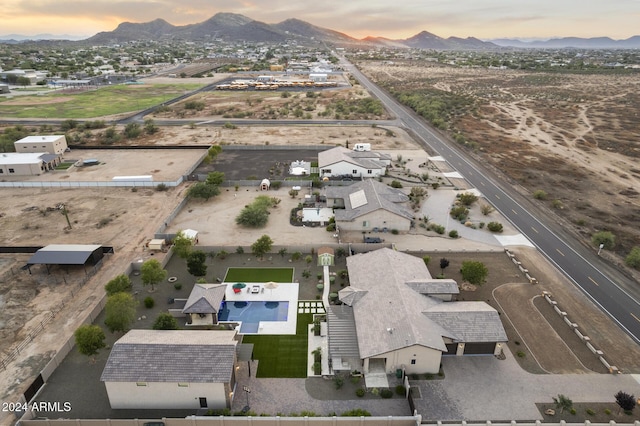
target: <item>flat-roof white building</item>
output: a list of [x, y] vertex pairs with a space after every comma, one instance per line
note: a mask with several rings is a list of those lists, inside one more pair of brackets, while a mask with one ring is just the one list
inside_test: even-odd
[[15, 176], [36, 176], [52, 169], [59, 164], [60, 158], [58, 155], [40, 152], [34, 153], [4, 153], [0, 154], [0, 178]]
[[45, 136], [28, 136], [13, 143], [17, 153], [38, 153], [63, 154], [68, 147], [65, 135], [49, 135]]

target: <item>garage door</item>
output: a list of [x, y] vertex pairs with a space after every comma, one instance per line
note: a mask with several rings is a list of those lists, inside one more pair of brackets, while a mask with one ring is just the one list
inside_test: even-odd
[[465, 343], [464, 355], [481, 354], [493, 354], [495, 349], [495, 342], [489, 342], [487, 343]]
[[457, 351], [458, 344], [456, 343], [449, 343], [445, 344], [448, 351], [442, 354], [444, 355], [456, 355]]

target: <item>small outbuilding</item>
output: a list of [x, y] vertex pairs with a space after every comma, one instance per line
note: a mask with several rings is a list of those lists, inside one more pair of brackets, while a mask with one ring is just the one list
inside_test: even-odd
[[166, 242], [165, 239], [152, 239], [148, 242], [147, 246], [149, 250], [157, 251], [161, 251], [165, 249]]
[[261, 181], [260, 188], [261, 191], [265, 191], [270, 189], [270, 183], [269, 179], [266, 179], [266, 178]]
[[100, 379], [105, 385], [111, 409], [222, 409], [231, 407], [236, 383], [235, 371], [237, 346], [236, 331], [219, 330], [213, 331], [181, 330], [146, 330], [139, 329], [129, 331], [114, 344]]
[[322, 247], [318, 249], [318, 266], [334, 266], [334, 252], [333, 248], [329, 247]]

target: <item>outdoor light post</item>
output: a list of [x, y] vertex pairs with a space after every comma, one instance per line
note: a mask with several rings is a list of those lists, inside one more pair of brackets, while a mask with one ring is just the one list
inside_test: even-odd
[[249, 387], [247, 386], [243, 386], [243, 389], [246, 393], [247, 399], [247, 403], [246, 407], [244, 407], [243, 411], [245, 412], [249, 411], [250, 407], [249, 400], [249, 394], [251, 391]]

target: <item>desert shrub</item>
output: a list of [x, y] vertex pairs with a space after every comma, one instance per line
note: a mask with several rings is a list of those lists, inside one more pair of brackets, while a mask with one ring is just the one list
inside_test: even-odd
[[595, 415], [595, 411], [592, 409], [588, 408], [585, 410], [588, 415], [591, 416]]
[[406, 390], [404, 386], [402, 385], [397, 385], [395, 389], [396, 393], [396, 394], [404, 396], [406, 392]]
[[174, 284], [174, 288], [177, 290], [180, 290], [182, 288], [182, 284], [177, 282]]
[[455, 239], [459, 237], [458, 232], [457, 230], [451, 230], [448, 235], [449, 235], [450, 238], [454, 238]]
[[625, 264], [630, 267], [637, 269], [640, 269], [640, 247], [635, 245], [625, 259]]
[[356, 391], [356, 395], [359, 397], [363, 397], [364, 396], [366, 392], [364, 388], [358, 388]]
[[497, 222], [490, 222], [487, 224], [487, 228], [492, 232], [499, 233], [503, 232], [503, 226], [501, 223]]
[[390, 389], [386, 388], [380, 391], [380, 396], [385, 399], [392, 398], [393, 394], [393, 393]]
[[441, 225], [434, 225], [432, 228], [434, 231], [435, 232], [441, 235], [445, 233], [445, 227]]
[[547, 193], [543, 190], [536, 190], [535, 192], [534, 190], [533, 196], [534, 198], [539, 200], [543, 200], [547, 198]]
[[342, 413], [341, 416], [352, 417], [370, 417], [371, 413], [366, 410], [358, 408], [357, 409], [353, 409]]
[[144, 299], [144, 304], [146, 308], [150, 309], [154, 307], [155, 303], [154, 299], [150, 296], [149, 296]]
[[469, 192], [465, 193], [459, 194], [458, 198], [463, 205], [468, 206], [472, 205], [474, 203], [478, 200], [478, 196], [472, 193]]
[[615, 235], [608, 231], [601, 231], [592, 235], [592, 243], [596, 246], [600, 246], [600, 244], [603, 244], [603, 248], [607, 250], [612, 250], [615, 246]]
[[341, 389], [344, 384], [344, 377], [343, 377], [340, 375], [336, 375], [334, 378], [334, 384], [336, 388], [337, 389]]
[[398, 233], [400, 232], [396, 229], [391, 229], [391, 234], [396, 235], [400, 234]]
[[468, 217], [469, 211], [464, 205], [459, 205], [451, 208], [450, 212], [450, 216], [455, 219], [461, 221], [463, 221]]
[[517, 354], [517, 355], [519, 358], [523, 358], [527, 355], [522, 351], [518, 351]]
[[390, 184], [390, 185], [392, 188], [396, 188], [398, 189], [403, 187], [402, 183], [397, 180], [393, 180]]

